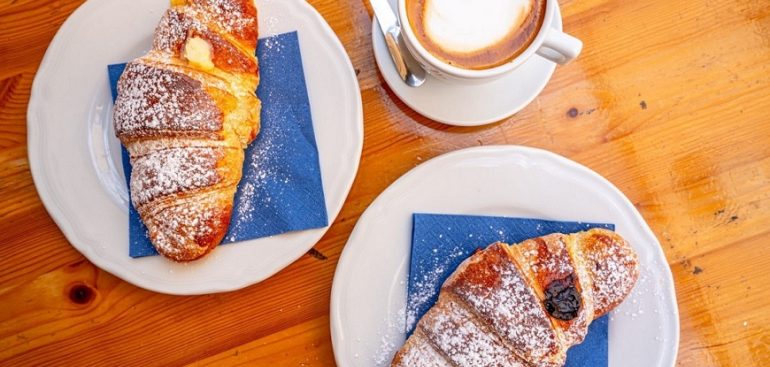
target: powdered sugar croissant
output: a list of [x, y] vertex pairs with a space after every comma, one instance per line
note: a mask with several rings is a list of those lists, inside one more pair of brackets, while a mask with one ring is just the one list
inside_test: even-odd
[[431, 366], [516, 366], [529, 367], [564, 366], [567, 348], [583, 341], [590, 323], [619, 305], [631, 291], [639, 275], [637, 256], [627, 242], [614, 232], [600, 229], [568, 235], [555, 234], [528, 240], [513, 246], [496, 243], [466, 259], [443, 285], [438, 301], [419, 321], [413, 334], [395, 357], [392, 366], [426, 367]]
[[178, 261], [190, 261], [205, 255], [220, 243], [228, 229], [237, 185], [241, 179], [245, 148], [258, 134], [260, 123], [260, 102], [255, 93], [259, 80], [259, 70], [255, 52], [257, 44], [257, 11], [252, 0], [174, 0], [155, 30], [152, 50], [128, 64], [118, 84], [118, 95], [113, 118], [116, 134], [130, 154], [132, 169], [130, 184], [132, 202], [146, 226], [152, 243], [162, 255]]

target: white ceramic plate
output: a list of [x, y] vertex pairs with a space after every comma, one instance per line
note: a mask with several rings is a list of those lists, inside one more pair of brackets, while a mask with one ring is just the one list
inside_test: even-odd
[[[386, 82], [397, 96], [416, 112], [433, 120], [455, 126], [478, 126], [500, 121], [520, 111], [532, 102], [542, 91], [552, 76], [556, 67], [555, 63], [536, 55], [514, 71], [500, 79], [479, 84], [463, 85], [434, 78], [428, 75], [426, 82], [418, 88], [409, 87], [400, 78], [390, 57], [383, 35], [375, 18], [372, 28], [372, 38], [375, 57], [378, 66]], [[556, 19], [553, 24], [554, 29], [562, 30], [561, 14], [557, 5]], [[395, 0], [389, 1], [393, 9], [397, 9]]]
[[638, 212], [625, 196], [608, 181], [589, 169], [563, 157], [538, 149], [510, 146], [471, 148], [447, 154], [420, 165], [402, 177], [381, 194], [360, 218], [344, 250], [336, 271], [331, 297], [331, 326], [334, 351], [338, 366], [388, 366], [392, 357], [404, 342], [405, 309], [411, 240], [412, 214], [416, 212], [429, 213], [490, 215], [529, 217], [559, 220], [615, 223], [617, 232], [629, 240], [638, 253], [641, 266], [640, 279], [630, 297], [611, 314], [609, 329], [609, 365], [613, 367], [670, 367], [675, 365], [679, 335], [678, 311], [672, 276], [659, 243]]
[[[297, 259], [311, 248], [326, 232], [326, 228], [299, 232], [219, 247], [204, 259], [188, 264], [177, 264], [160, 257], [133, 259], [128, 256], [128, 195], [121, 166], [119, 141], [114, 137], [111, 120], [112, 106], [106, 69], [107, 65], [131, 60], [143, 54], [150, 47], [153, 30], [168, 5], [168, 0], [91, 0], [82, 5], [63, 25], [50, 45], [35, 79], [28, 111], [28, 138], [30, 162], [35, 183], [43, 203], [72, 245], [97, 266], [135, 285], [159, 292], [174, 294], [200, 294], [235, 290], [262, 281]], [[330, 223], [335, 219], [349, 191], [358, 168], [363, 140], [362, 104], [357, 80], [348, 56], [329, 26], [315, 10], [303, 0], [256, 0], [259, 11], [260, 37], [292, 31], [298, 31], [320, 159], [326, 202]]]

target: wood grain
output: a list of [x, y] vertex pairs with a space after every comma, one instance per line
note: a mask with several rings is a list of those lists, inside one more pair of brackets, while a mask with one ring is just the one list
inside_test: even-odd
[[764, 0], [561, 1], [565, 29], [585, 41], [585, 51], [575, 63], [559, 68], [546, 89], [529, 107], [505, 121], [479, 128], [447, 127], [420, 116], [403, 104], [384, 84], [372, 57], [370, 9], [362, 1], [310, 0], [340, 37], [358, 74], [364, 103], [366, 140], [358, 178], [339, 217], [316, 248], [326, 259], [307, 255], [267, 281], [233, 293], [194, 297], [173, 297], [140, 290], [95, 267], [70, 246], [43, 207], [33, 185], [26, 153], [26, 110], [31, 84], [42, 56], [59, 26], [82, 0], [7, 0], [0, 2], [0, 365], [215, 365], [334, 366], [328, 323], [330, 289], [337, 260], [357, 218], [380, 192], [409, 169], [443, 153], [475, 145], [518, 144], [548, 149], [587, 165], [612, 181], [633, 201], [661, 241], [675, 277], [681, 317], [679, 366], [770, 366], [770, 246], [770, 8]]

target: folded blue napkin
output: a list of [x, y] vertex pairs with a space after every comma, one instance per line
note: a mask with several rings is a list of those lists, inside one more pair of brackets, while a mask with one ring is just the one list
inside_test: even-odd
[[[482, 249], [495, 242], [518, 243], [527, 239], [557, 232], [570, 233], [582, 231], [592, 228], [602, 228], [614, 230], [614, 225], [608, 224], [573, 222], [562, 222], [535, 219], [479, 216], [431, 214], [413, 214], [413, 233], [408, 290], [406, 331], [408, 335], [412, 333], [417, 322], [436, 303], [441, 286], [460, 264], [478, 249]], [[568, 350], [566, 367], [599, 367], [608, 365], [608, 317], [605, 316], [591, 323], [585, 342]]]
[[[297, 32], [291, 32], [260, 40], [257, 50], [260, 66], [260, 85], [256, 92], [262, 102], [261, 121], [261, 130], [257, 138], [247, 149], [242, 178], [237, 191], [230, 228], [222, 244], [271, 236], [287, 232], [325, 227], [328, 221], [318, 155]], [[147, 230], [133, 206], [129, 204], [129, 255], [136, 258], [158, 254], [147, 237]], [[108, 66], [109, 76], [113, 99], [117, 96], [117, 82], [126, 64]], [[127, 182], [130, 178], [131, 172], [127, 151], [123, 148], [123, 166]]]

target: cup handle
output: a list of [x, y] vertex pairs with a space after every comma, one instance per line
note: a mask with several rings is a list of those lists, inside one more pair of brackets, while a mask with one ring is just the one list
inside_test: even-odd
[[578, 57], [582, 50], [583, 44], [580, 40], [570, 35], [555, 29], [551, 29], [548, 33], [543, 43], [536, 53], [542, 57], [559, 64], [562, 65], [566, 64]]

